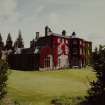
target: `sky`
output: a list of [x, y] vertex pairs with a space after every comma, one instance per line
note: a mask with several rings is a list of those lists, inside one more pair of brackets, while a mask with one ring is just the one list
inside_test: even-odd
[[80, 37], [93, 42], [93, 47], [97, 46], [100, 44], [105, 44], [105, 0], [0, 0], [0, 33], [2, 34], [3, 40], [4, 41], [6, 40], [7, 36], [7, 35], [10, 31], [13, 41], [15, 41], [18, 35], [18, 31], [21, 30], [24, 41], [25, 47], [29, 47], [30, 40], [32, 40], [35, 36], [35, 32], [40, 32], [40, 36], [44, 36], [44, 27], [47, 25], [51, 28], [54, 33], [58, 33], [60, 34], [64, 28], [66, 31], [68, 36], [70, 36], [73, 31], [75, 31], [77, 35], [77, 37]]

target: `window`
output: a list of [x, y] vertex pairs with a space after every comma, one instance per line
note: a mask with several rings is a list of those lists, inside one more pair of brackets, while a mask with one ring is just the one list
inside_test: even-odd
[[37, 54], [39, 51], [40, 50], [36, 48], [35, 50], [35, 54]]
[[61, 61], [60, 57], [59, 59], [58, 57], [58, 65], [60, 68]]
[[58, 43], [62, 42], [61, 41], [60, 37], [59, 39], [58, 37]]
[[88, 49], [88, 55], [90, 55], [90, 51]]
[[68, 44], [68, 40], [65, 40], [65, 43]]
[[64, 44], [64, 39], [62, 39], [62, 43]]
[[62, 54], [62, 50], [60, 46], [58, 48], [58, 54]]
[[82, 49], [80, 49], [80, 55], [82, 55]]
[[68, 54], [69, 52], [69, 50], [67, 46], [65, 46], [65, 54]]
[[85, 49], [83, 49], [83, 53], [85, 56]]
[[39, 47], [36, 47], [34, 52], [35, 54], [39, 53]]
[[72, 52], [74, 53], [72, 54], [78, 54], [78, 49], [77, 48], [73, 48]]
[[85, 43], [83, 41], [83, 45], [85, 48]]
[[73, 44], [77, 44], [77, 40], [73, 40]]
[[50, 67], [50, 57], [46, 56], [48, 57], [45, 57], [44, 62], [44, 67]]
[[90, 47], [90, 44], [88, 44], [88, 47]]
[[80, 41], [80, 45], [82, 45], [82, 41]]

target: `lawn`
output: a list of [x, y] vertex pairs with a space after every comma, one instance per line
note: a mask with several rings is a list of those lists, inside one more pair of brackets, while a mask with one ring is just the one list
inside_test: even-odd
[[89, 87], [89, 81], [90, 81], [96, 78], [95, 77], [94, 72], [92, 72], [91, 68], [87, 68], [83, 69], [71, 69], [60, 71], [47, 71], [43, 72], [29, 71], [23, 72], [25, 71], [19, 71], [11, 70], [11, 73], [9, 74], [8, 85], [8, 96], [13, 100], [15, 100], [21, 103], [21, 105], [50, 105], [51, 100], [55, 98], [56, 97], [63, 96], [74, 97], [78, 96], [82, 96], [86, 95], [86, 91]]

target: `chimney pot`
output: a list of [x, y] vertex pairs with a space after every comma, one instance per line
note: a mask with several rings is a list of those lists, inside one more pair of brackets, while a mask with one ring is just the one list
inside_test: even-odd
[[65, 36], [66, 35], [66, 31], [64, 29], [62, 32], [62, 36]]

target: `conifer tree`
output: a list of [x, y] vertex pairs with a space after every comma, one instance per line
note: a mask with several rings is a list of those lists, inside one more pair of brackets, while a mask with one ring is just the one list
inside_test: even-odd
[[2, 42], [2, 37], [0, 32], [0, 42]]
[[0, 32], [0, 60], [2, 56], [2, 51], [4, 47], [4, 43], [2, 41], [2, 37]]
[[88, 95], [87, 99], [87, 104], [90, 105], [105, 105], [105, 46], [101, 46], [101, 44], [99, 48], [98, 51], [96, 47], [94, 54], [93, 52], [93, 68], [96, 73], [97, 80], [90, 83], [91, 87], [89, 91], [88, 92], [89, 97]]
[[24, 48], [24, 45], [22, 35], [20, 29], [19, 31], [18, 38], [17, 39], [15, 43], [14, 42], [14, 47], [17, 48]]
[[8, 49], [12, 49], [12, 45], [13, 41], [12, 42], [11, 34], [9, 32], [7, 37], [5, 49], [10, 50]]
[[2, 50], [4, 47], [4, 42], [3, 44], [1, 33], [0, 34], [0, 49]]

